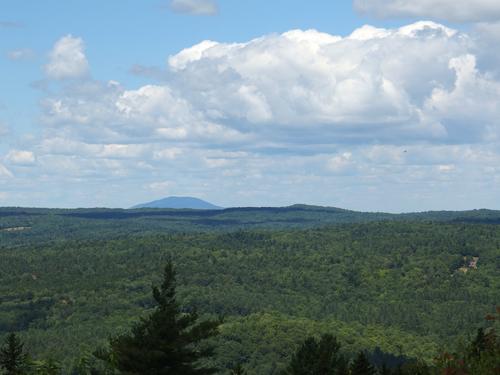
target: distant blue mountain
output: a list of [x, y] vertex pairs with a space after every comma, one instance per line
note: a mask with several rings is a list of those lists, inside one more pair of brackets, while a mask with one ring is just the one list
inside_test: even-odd
[[158, 200], [147, 203], [140, 204], [133, 207], [133, 209], [142, 208], [160, 208], [183, 209], [189, 209], [212, 210], [218, 210], [223, 208], [214, 205], [210, 203], [197, 198], [191, 197], [168, 197], [163, 199]]

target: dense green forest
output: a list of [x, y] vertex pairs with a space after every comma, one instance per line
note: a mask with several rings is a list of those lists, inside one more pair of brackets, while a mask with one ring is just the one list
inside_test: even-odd
[[333, 224], [364, 223], [378, 221], [420, 221], [500, 224], [500, 211], [484, 210], [460, 211], [441, 211], [401, 214], [375, 213], [365, 213], [336, 208], [300, 205], [287, 207], [249, 208], [231, 208], [222, 210], [156, 209], [137, 209], [133, 210], [113, 209], [72, 209], [0, 208], [0, 243], [4, 246], [34, 244], [50, 241], [58, 241], [72, 239], [100, 239], [119, 238], [123, 236], [153, 234], [226, 231], [258, 229], [266, 229], [270, 230], [315, 228]]
[[383, 214], [365, 214], [342, 210], [295, 206], [284, 209], [235, 209], [219, 211], [131, 210], [72, 210], [0, 209], [0, 341], [4, 340], [10, 332], [17, 332], [33, 357], [57, 360], [67, 372], [99, 347], [107, 345], [109, 337], [129, 331], [132, 324], [155, 308], [150, 285], [159, 283], [165, 262], [172, 258], [178, 272], [178, 295], [183, 304], [197, 309], [201, 317], [209, 319], [224, 317], [219, 334], [213, 338], [216, 352], [212, 360], [215, 367], [229, 370], [240, 364], [250, 374], [277, 374], [284, 370], [305, 338], [332, 333], [342, 344], [342, 350], [349, 359], [360, 351], [376, 351], [432, 363], [438, 352], [452, 351], [472, 339], [479, 328], [489, 326], [483, 316], [493, 312], [500, 301], [500, 227], [495, 223], [500, 216], [496, 211], [444, 212], [399, 215]]

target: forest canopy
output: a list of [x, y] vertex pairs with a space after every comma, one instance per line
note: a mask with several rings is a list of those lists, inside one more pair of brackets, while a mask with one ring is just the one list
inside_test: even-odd
[[[210, 365], [229, 370], [240, 364], [249, 374], [273, 374], [285, 369], [294, 352], [307, 337], [335, 336], [347, 358], [352, 358], [361, 351], [371, 353], [377, 350], [387, 354], [433, 363], [438, 352], [455, 350], [460, 344], [472, 340], [478, 329], [492, 327], [493, 321], [485, 323], [484, 316], [494, 311], [500, 300], [500, 229], [497, 225], [463, 221], [389, 220], [338, 224], [306, 225], [294, 228], [277, 228], [274, 221], [269, 226], [210, 230], [167, 231], [158, 229], [145, 228], [147, 219], [129, 222], [115, 219], [83, 219], [84, 225], [69, 224], [54, 214], [43, 231], [2, 232], [0, 251], [0, 340], [4, 341], [11, 332], [16, 332], [33, 358], [50, 358], [60, 363], [63, 369], [70, 369], [100, 346], [107, 344], [108, 338], [128, 332], [138, 318], [148, 316], [155, 307], [150, 284], [158, 285], [165, 264], [171, 258], [177, 268], [178, 296], [183, 305], [195, 309], [203, 320], [225, 317], [214, 340], [215, 354]], [[36, 226], [37, 222], [20, 215], [1, 218], [21, 227]], [[115, 233], [113, 227], [136, 228], [128, 234]]]

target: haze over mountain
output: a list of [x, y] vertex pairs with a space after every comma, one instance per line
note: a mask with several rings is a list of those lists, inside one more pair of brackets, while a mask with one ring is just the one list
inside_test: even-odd
[[193, 197], [181, 197], [171, 196], [158, 200], [152, 201], [147, 203], [139, 204], [131, 208], [160, 208], [183, 209], [190, 209], [211, 210], [215, 210], [222, 209], [222, 207], [217, 206], [203, 200]]

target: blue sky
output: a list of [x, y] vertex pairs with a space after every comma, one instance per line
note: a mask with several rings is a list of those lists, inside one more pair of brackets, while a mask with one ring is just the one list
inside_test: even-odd
[[499, 70], [500, 6], [493, 1], [409, 0], [304, 1], [156, 0], [65, 1], [5, 0], [0, 13], [0, 206], [90, 207], [97, 206], [125, 207], [169, 195], [193, 195], [223, 206], [317, 204], [356, 209], [400, 212], [439, 209], [500, 208], [500, 137], [500, 74]]

